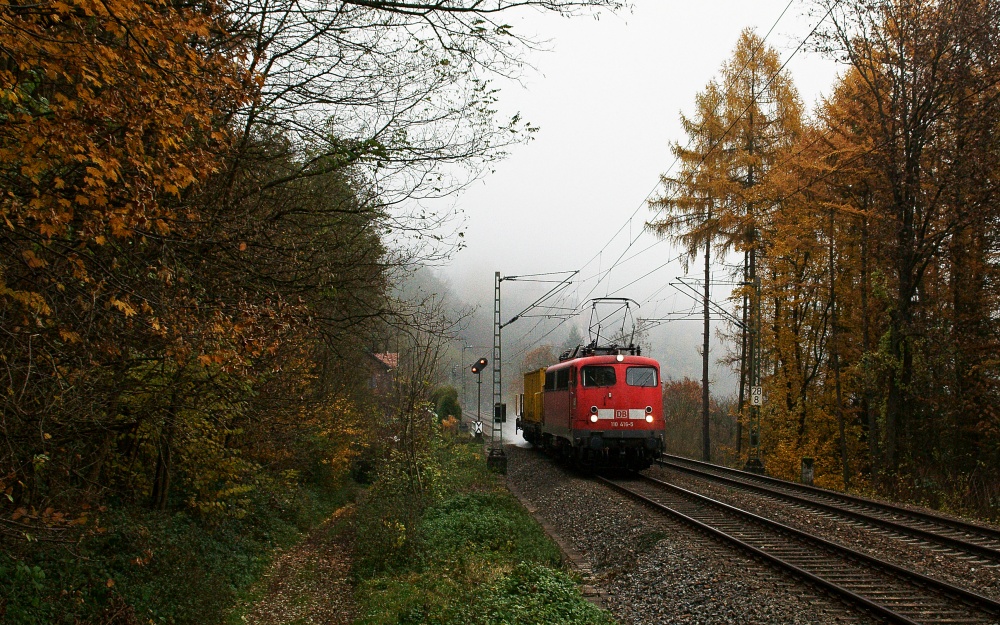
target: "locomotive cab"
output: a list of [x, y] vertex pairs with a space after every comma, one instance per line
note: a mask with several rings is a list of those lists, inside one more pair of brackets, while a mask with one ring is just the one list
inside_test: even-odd
[[663, 450], [665, 429], [658, 362], [632, 353], [595, 353], [586, 351], [552, 366], [526, 374], [522, 417], [519, 422], [526, 440], [588, 468], [616, 467], [637, 470], [647, 468]]

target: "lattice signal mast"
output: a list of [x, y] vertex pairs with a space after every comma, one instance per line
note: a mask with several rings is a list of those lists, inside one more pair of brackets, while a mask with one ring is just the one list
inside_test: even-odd
[[[503, 426], [506, 415], [506, 406], [502, 399], [502, 329], [518, 320], [528, 312], [542, 305], [546, 300], [571, 284], [571, 279], [580, 271], [576, 271], [501, 277], [500, 271], [495, 272], [494, 305], [493, 387], [494, 408], [491, 432], [490, 450], [487, 459], [487, 466], [491, 469], [502, 473], [506, 473], [506, 456], [503, 450]], [[505, 323], [501, 323], [501, 281], [512, 280], [557, 283], [549, 291]], [[562, 280], [536, 279], [542, 276], [566, 275], [570, 275]]]

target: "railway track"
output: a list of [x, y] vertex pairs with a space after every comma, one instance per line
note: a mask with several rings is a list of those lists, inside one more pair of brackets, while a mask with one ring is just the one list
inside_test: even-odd
[[954, 555], [968, 554], [977, 558], [982, 562], [997, 565], [1000, 561], [1000, 530], [938, 515], [908, 509], [900, 506], [786, 481], [674, 456], [666, 456], [658, 464], [667, 468], [744, 490], [751, 491], [802, 506], [914, 538], [931, 548], [944, 548]]
[[1000, 623], [1000, 602], [890, 563], [687, 490], [646, 476], [640, 475], [621, 479], [598, 478], [601, 482], [662, 512], [680, 520], [812, 583], [892, 623], [928, 625], [942, 623]]

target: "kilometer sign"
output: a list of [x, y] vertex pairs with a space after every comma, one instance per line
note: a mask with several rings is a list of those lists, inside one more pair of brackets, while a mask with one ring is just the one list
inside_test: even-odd
[[762, 386], [752, 386], [750, 395], [750, 402], [752, 406], [762, 406]]

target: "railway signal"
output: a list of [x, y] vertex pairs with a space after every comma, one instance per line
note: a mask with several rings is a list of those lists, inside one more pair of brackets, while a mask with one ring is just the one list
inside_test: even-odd
[[471, 367], [472, 374], [476, 374], [477, 378], [477, 434], [481, 434], [482, 430], [481, 407], [481, 391], [482, 381], [481, 372], [485, 369], [488, 364], [488, 361], [484, 356], [475, 362]]

